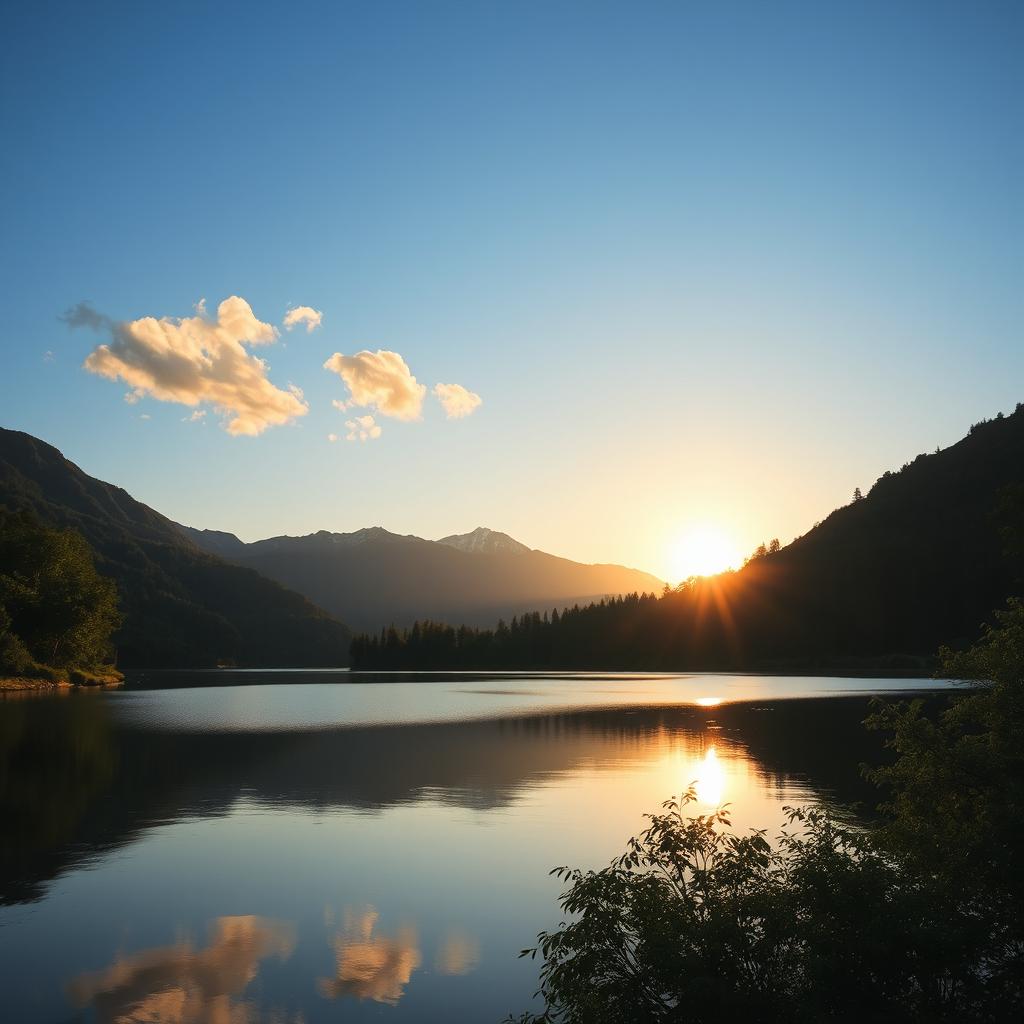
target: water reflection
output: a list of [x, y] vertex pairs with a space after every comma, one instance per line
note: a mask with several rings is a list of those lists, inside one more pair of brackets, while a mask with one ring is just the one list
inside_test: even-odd
[[107, 970], [77, 976], [68, 986], [69, 997], [79, 1007], [93, 1006], [98, 1024], [153, 1024], [253, 1024], [260, 1020], [286, 1020], [279, 1010], [264, 1016], [253, 1003], [237, 999], [256, 978], [261, 961], [272, 956], [282, 960], [289, 958], [296, 942], [293, 927], [253, 916], [218, 917], [211, 926], [208, 947], [197, 951], [187, 939], [167, 947], [150, 949], [125, 957], [118, 956]]
[[714, 746], [710, 746], [707, 750], [702, 761], [697, 765], [693, 781], [697, 797], [701, 804], [713, 809], [720, 806], [728, 800], [726, 789], [726, 773]]
[[[643, 814], [696, 781], [702, 812], [729, 801], [737, 829], [780, 827], [780, 804], [814, 800], [877, 801], [877, 793], [860, 778], [857, 764], [884, 756], [880, 737], [861, 728], [869, 702], [863, 697], [675, 705], [635, 703], [453, 721], [248, 730], [244, 714], [217, 728], [171, 725], [199, 719], [212, 698], [207, 691], [181, 690], [159, 698], [182, 706], [158, 728], [118, 712], [123, 693], [0, 705], [0, 926], [0, 960], [6, 972], [0, 1018], [26, 1024], [69, 1020], [69, 1001], [80, 1007], [78, 1021], [222, 1024], [287, 1019], [275, 1006], [301, 1010], [307, 1024], [388, 1016], [423, 1024], [499, 1019], [525, 1008], [536, 985], [535, 965], [515, 959], [540, 928], [556, 925], [558, 882], [546, 874], [554, 864], [606, 864], [644, 824]], [[263, 708], [288, 704], [284, 724], [317, 717], [324, 695], [303, 707], [309, 687], [265, 686]], [[360, 698], [367, 704], [399, 698], [397, 687], [382, 686]], [[723, 692], [719, 680], [693, 682], [693, 692], [711, 698]], [[351, 909], [324, 921], [327, 893]], [[246, 705], [250, 698], [243, 686], [220, 698]], [[213, 920], [208, 942], [190, 940]], [[462, 693], [459, 700], [491, 700], [487, 695]]]
[[717, 707], [723, 703], [723, 698], [718, 696], [705, 696], [703, 697], [698, 697], [695, 702], [699, 707], [712, 708]]
[[[774, 807], [774, 793], [811, 777], [819, 794], [832, 793], [844, 801], [876, 799], [873, 789], [862, 782], [857, 765], [880, 755], [880, 740], [859, 725], [868, 711], [867, 699], [846, 697], [716, 706], [712, 720], [706, 708], [691, 706], [592, 709], [505, 719], [293, 732], [158, 732], [127, 727], [113, 712], [114, 702], [105, 696], [0, 705], [0, 796], [5, 827], [0, 833], [0, 904], [39, 899], [48, 881], [83, 860], [95, 858], [162, 823], [196, 815], [227, 815], [243, 801], [268, 807], [380, 809], [423, 801], [479, 811], [512, 807], [528, 790], [585, 767], [614, 772], [625, 766], [665, 762], [658, 788], [635, 797], [634, 813], [650, 810], [697, 779], [702, 803], [713, 805], [759, 788]], [[187, 702], [196, 691], [175, 691]]]
[[467, 974], [476, 968], [480, 958], [480, 948], [478, 940], [472, 936], [461, 932], [452, 932], [447, 937], [438, 953], [436, 960], [436, 969], [442, 974], [455, 976]]
[[317, 986], [319, 993], [330, 1000], [348, 996], [393, 1005], [401, 999], [414, 971], [422, 965], [422, 958], [415, 929], [408, 925], [400, 927], [393, 937], [374, 933], [379, 916], [372, 906], [358, 911], [346, 908], [344, 915], [344, 928], [333, 941], [336, 957], [336, 977], [319, 979]]
[[116, 755], [108, 706], [93, 693], [79, 699], [61, 696], [47, 699], [0, 700], [0, 807], [3, 813], [3, 848], [5, 876], [17, 863], [32, 863], [47, 850], [69, 839], [92, 803], [113, 778], [116, 768]]

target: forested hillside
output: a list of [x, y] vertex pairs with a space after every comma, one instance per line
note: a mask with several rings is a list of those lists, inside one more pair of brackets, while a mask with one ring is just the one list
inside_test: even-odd
[[249, 569], [231, 565], [196, 548], [172, 522], [118, 488], [91, 477], [63, 457], [57, 449], [27, 434], [0, 428], [0, 505], [12, 511], [28, 509], [47, 525], [78, 530], [92, 548], [98, 572], [117, 581], [123, 622], [114, 639], [119, 667], [210, 666], [222, 661], [254, 666], [325, 666], [346, 664], [350, 630], [299, 595]]
[[690, 581], [658, 598], [635, 596], [579, 607], [532, 613], [488, 631], [421, 623], [408, 630], [356, 637], [352, 661], [356, 667], [524, 667], [694, 669], [799, 669], [918, 671], [943, 642], [961, 646], [979, 637], [981, 626], [1015, 589], [1021, 566], [1018, 537], [1024, 518], [1024, 405], [1011, 415], [976, 424], [965, 439], [943, 451], [919, 456], [896, 472], [886, 472], [871, 488], [786, 547], [762, 546], [740, 571]]

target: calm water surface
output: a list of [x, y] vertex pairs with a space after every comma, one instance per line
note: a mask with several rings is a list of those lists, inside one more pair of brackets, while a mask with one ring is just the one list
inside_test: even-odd
[[784, 803], [874, 801], [858, 778], [857, 763], [879, 757], [878, 741], [860, 728], [871, 694], [935, 690], [934, 680], [860, 680], [714, 675], [381, 675], [225, 672], [139, 675], [121, 692], [0, 701], [0, 961], [3, 1019], [26, 1024], [73, 1021], [232, 1024], [374, 1020], [495, 1022], [530, 1005], [537, 965], [515, 957], [540, 928], [558, 924], [558, 883], [546, 873], [558, 863], [601, 866], [643, 825], [642, 815], [695, 780], [703, 809], [730, 802], [736, 827], [779, 828]]

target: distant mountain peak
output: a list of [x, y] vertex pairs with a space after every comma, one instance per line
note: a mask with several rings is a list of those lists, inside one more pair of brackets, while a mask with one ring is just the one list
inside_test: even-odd
[[295, 550], [305, 547], [308, 551], [310, 544], [322, 547], [330, 546], [351, 548], [382, 541], [402, 541], [410, 539], [390, 532], [380, 527], [369, 527], [346, 533], [339, 533], [326, 530], [321, 530], [305, 535], [280, 535], [253, 542], [245, 546], [253, 551], [257, 549], [282, 551]]
[[531, 549], [516, 540], [507, 534], [484, 527], [479, 527], [466, 534], [448, 536], [440, 539], [437, 543], [469, 553], [528, 553]]
[[420, 539], [395, 533], [378, 526], [362, 528], [348, 533], [339, 533], [327, 531], [318, 531], [313, 537], [336, 546], [347, 547], [353, 547], [372, 544], [402, 542]]
[[400, 536], [378, 526], [362, 528], [347, 534], [331, 534], [336, 542], [363, 543], [376, 540], [396, 539]]

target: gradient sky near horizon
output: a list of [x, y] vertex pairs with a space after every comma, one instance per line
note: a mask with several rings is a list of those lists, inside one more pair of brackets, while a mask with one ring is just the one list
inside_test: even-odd
[[[7, 9], [0, 49], [2, 264], [7, 322], [0, 338], [0, 423], [50, 441], [81, 467], [181, 522], [257, 537], [376, 526], [432, 538], [487, 525], [546, 550], [587, 562], [623, 562], [668, 577], [672, 544], [696, 524], [716, 524], [745, 552], [774, 535], [787, 542], [891, 467], [961, 438], [970, 424], [1024, 400], [1024, 3], [954, 3], [488, 3], [23, 4]], [[280, 332], [276, 341], [243, 350], [266, 360], [275, 392], [299, 387], [308, 410], [255, 436], [231, 436], [213, 406], [123, 397], [130, 387], [82, 368], [104, 335], [72, 329], [58, 317], [81, 300], [118, 323], [145, 317], [191, 317], [200, 298], [211, 312], [234, 294]], [[367, 349], [399, 352], [422, 386], [455, 382], [483, 398], [470, 415], [449, 419], [428, 390], [420, 419], [332, 405], [351, 396], [326, 359]], [[324, 314], [318, 329], [282, 329], [288, 308], [307, 305]], [[381, 436], [345, 426], [372, 413]]]

